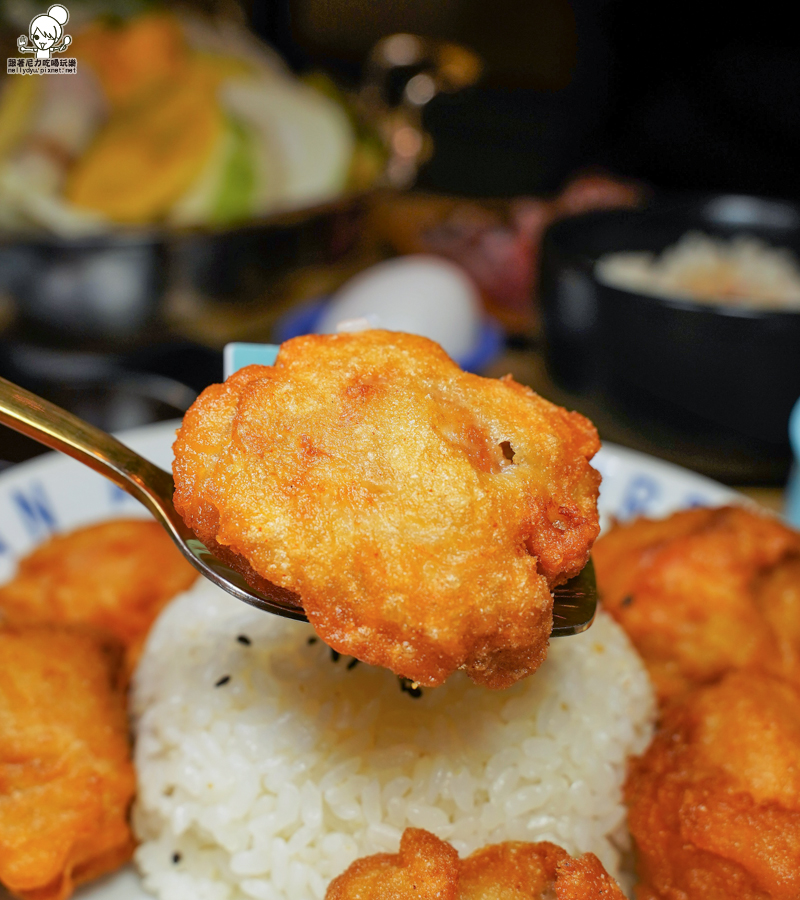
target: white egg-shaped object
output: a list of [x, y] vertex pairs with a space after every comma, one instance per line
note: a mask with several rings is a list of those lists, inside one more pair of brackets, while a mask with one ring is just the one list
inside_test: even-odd
[[422, 335], [439, 343], [451, 357], [457, 360], [467, 357], [474, 349], [479, 339], [482, 311], [478, 290], [464, 270], [455, 264], [439, 257], [419, 254], [391, 259], [377, 264], [353, 277], [336, 292], [316, 326], [316, 333], [335, 333], [338, 325], [349, 320], [364, 319], [371, 327]]

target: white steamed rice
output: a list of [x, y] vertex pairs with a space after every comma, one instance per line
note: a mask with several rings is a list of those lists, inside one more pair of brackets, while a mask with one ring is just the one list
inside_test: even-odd
[[621, 629], [602, 611], [587, 634], [553, 641], [547, 661], [535, 675], [498, 694], [472, 684], [461, 673], [417, 699], [403, 693], [391, 672], [332, 660], [331, 651], [319, 641], [310, 644], [311, 627], [252, 610], [203, 580], [164, 611], [151, 634], [133, 689], [139, 793], [133, 821], [142, 844], [135, 855], [147, 888], [163, 900], [309, 900], [323, 897], [329, 881], [358, 856], [380, 851], [396, 851], [405, 826], [423, 827], [452, 842], [463, 856], [485, 843], [507, 840], [552, 840], [573, 853], [591, 851], [617, 876], [625, 833], [621, 792], [627, 756], [643, 751], [651, 735], [655, 701], [643, 665]]
[[650, 252], [628, 251], [607, 254], [600, 258], [595, 268], [597, 279], [610, 286], [661, 297], [683, 299], [706, 304], [721, 304], [768, 309], [800, 310], [800, 265], [792, 252], [785, 248], [774, 248], [758, 238], [744, 234], [726, 240], [695, 231], [687, 233], [675, 244], [667, 248], [658, 256]]

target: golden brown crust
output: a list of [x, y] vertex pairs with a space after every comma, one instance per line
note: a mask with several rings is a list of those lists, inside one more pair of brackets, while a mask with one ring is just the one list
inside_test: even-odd
[[556, 881], [554, 885], [556, 900], [626, 900], [622, 890], [606, 871], [597, 857], [591, 853], [587, 853], [577, 858], [568, 858], [558, 864]]
[[792, 684], [765, 674], [745, 671], [729, 673], [716, 685], [699, 688], [666, 712], [662, 726], [644, 757], [633, 762], [626, 788], [630, 827], [638, 848], [639, 872], [642, 882], [637, 897], [658, 900], [718, 900], [735, 897], [739, 900], [787, 900], [800, 896], [800, 693]]
[[596, 506], [599, 477], [588, 461], [599, 447], [596, 431], [583, 417], [550, 404], [511, 379], [490, 380], [462, 372], [437, 345], [421, 337], [374, 330], [361, 333], [297, 338], [283, 345], [274, 367], [251, 366], [204, 392], [185, 417], [175, 445], [176, 508], [202, 540], [216, 543], [245, 559], [260, 576], [297, 594], [318, 634], [335, 649], [428, 685], [440, 684], [456, 668], [465, 668], [472, 679], [494, 688], [504, 687], [535, 670], [545, 657], [552, 617], [551, 588], [582, 569], [598, 529]]
[[764, 575], [756, 586], [755, 596], [757, 606], [775, 638], [777, 653], [770, 661], [769, 670], [781, 674], [800, 684], [800, 556], [784, 560]]
[[191, 586], [197, 576], [196, 570], [183, 558], [161, 526], [152, 521], [119, 519], [79, 529], [67, 534], [54, 537], [20, 561], [18, 573], [13, 580], [0, 588], [0, 618], [16, 623], [65, 623], [86, 625], [112, 635], [126, 646], [128, 671], [132, 671], [150, 627], [160, 611], [172, 597]]
[[425, 830], [407, 828], [402, 837], [398, 854], [378, 854], [357, 860], [330, 884], [326, 893], [326, 900], [429, 900], [458, 900], [459, 859], [453, 847]]
[[591, 852], [573, 860], [563, 849], [551, 843], [508, 842], [485, 846], [460, 862], [451, 845], [423, 830], [407, 828], [402, 837], [399, 854], [378, 854], [357, 860], [329, 886], [325, 900], [406, 900], [413, 898], [436, 900], [624, 900], [624, 895]]
[[538, 900], [548, 892], [552, 893], [558, 864], [569, 857], [566, 851], [550, 843], [505, 842], [481, 848], [462, 861], [458, 900]]
[[65, 900], [77, 884], [118, 868], [131, 856], [134, 842], [127, 823], [127, 811], [135, 793], [135, 778], [129, 752], [127, 715], [119, 675], [119, 648], [101, 645], [94, 635], [73, 627], [0, 626], [0, 658], [3, 664], [0, 691], [0, 882], [24, 900]]
[[738, 507], [683, 511], [660, 521], [639, 520], [613, 530], [599, 540], [592, 552], [603, 605], [623, 627], [644, 659], [662, 703], [675, 698], [695, 686], [714, 681], [728, 671], [743, 667], [756, 667], [800, 681], [800, 578], [800, 535], [769, 516]]

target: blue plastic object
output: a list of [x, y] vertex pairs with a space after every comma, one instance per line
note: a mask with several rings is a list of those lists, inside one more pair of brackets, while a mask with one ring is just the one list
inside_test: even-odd
[[[492, 362], [502, 352], [505, 334], [502, 327], [496, 319], [485, 315], [482, 320], [479, 341], [469, 354], [454, 360], [466, 371], [478, 373]], [[330, 300], [329, 296], [304, 302], [295, 307], [278, 320], [274, 329], [274, 338], [279, 343], [297, 336], [314, 333], [317, 324]]]
[[263, 365], [273, 365], [279, 349], [279, 345], [237, 342], [228, 344], [224, 347], [223, 356], [223, 376], [225, 380], [236, 371], [248, 365], [256, 364]]
[[789, 423], [789, 434], [794, 456], [794, 462], [787, 487], [786, 508], [786, 516], [793, 525], [800, 527], [800, 400], [798, 400], [791, 413]]

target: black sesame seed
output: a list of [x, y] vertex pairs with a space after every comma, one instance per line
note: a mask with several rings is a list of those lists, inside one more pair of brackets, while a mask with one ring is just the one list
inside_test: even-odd
[[337, 663], [341, 657], [340, 653], [333, 649], [331, 649], [331, 656], [333, 663]]
[[218, 680], [215, 684], [215, 687], [219, 687], [223, 686], [228, 683], [231, 679], [231, 675], [225, 675]]
[[351, 670], [353, 669], [358, 665], [359, 661], [357, 658], [352, 658], [350, 662], [347, 665], [347, 670]]
[[626, 607], [631, 605], [634, 601], [634, 597], [632, 595], [628, 595], [621, 600], [621, 606]]
[[315, 644], [317, 642], [318, 638], [314, 636], [312, 636], [308, 638], [307, 642], [310, 646], [311, 645]]
[[252, 643], [251, 639], [247, 636], [243, 634], [237, 635], [237, 641], [241, 644], [249, 647]]
[[177, 865], [181, 861], [182, 857], [181, 853], [177, 852], [174, 852], [172, 856], [172, 863]]

